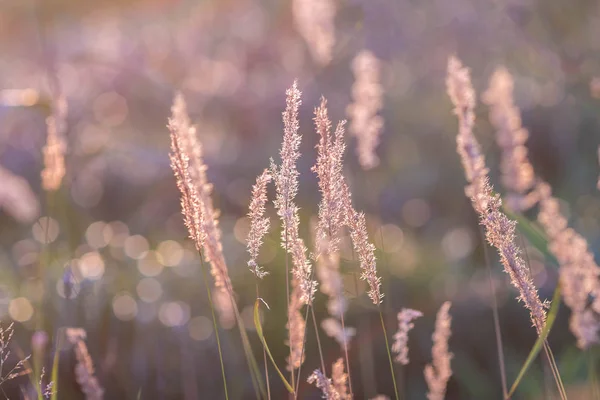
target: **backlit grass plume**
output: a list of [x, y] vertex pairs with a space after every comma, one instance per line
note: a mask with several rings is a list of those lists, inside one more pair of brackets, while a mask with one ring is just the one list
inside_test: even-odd
[[527, 156], [526, 142], [528, 135], [526, 130], [521, 125], [520, 113], [513, 101], [513, 78], [505, 68], [499, 68], [492, 76], [489, 88], [485, 95], [485, 101], [491, 106], [490, 119], [496, 130], [496, 140], [502, 151], [502, 162], [503, 184], [507, 188], [509, 206], [517, 211], [525, 211], [539, 201], [538, 221], [544, 230], [550, 242], [549, 249], [559, 262], [560, 279], [564, 301], [571, 310], [570, 329], [577, 339], [578, 347], [585, 348], [599, 341], [600, 320], [596, 317], [594, 311], [587, 306], [588, 298], [600, 295], [600, 288], [598, 280], [600, 269], [596, 263], [585, 239], [572, 229], [568, 228], [568, 222], [560, 209], [559, 201], [553, 197], [551, 186], [535, 177], [534, 169]]
[[498, 252], [505, 271], [509, 274], [512, 283], [519, 292], [519, 298], [530, 312], [531, 319], [538, 333], [542, 331], [546, 317], [544, 306], [540, 300], [536, 289], [524, 262], [520, 255], [521, 251], [515, 241], [515, 222], [510, 220], [501, 210], [502, 203], [500, 197], [494, 193], [488, 177], [488, 170], [485, 165], [485, 159], [481, 151], [480, 146], [473, 134], [475, 94], [471, 84], [469, 70], [463, 66], [457, 58], [451, 57], [448, 62], [447, 89], [459, 122], [459, 131], [457, 137], [457, 150], [462, 162], [468, 184], [465, 191], [480, 219], [480, 224], [484, 226], [486, 238], [490, 245], [496, 248]]
[[282, 146], [280, 150], [281, 165], [271, 164], [271, 172], [276, 188], [276, 196], [274, 203], [278, 214], [282, 221], [281, 243], [283, 248], [291, 254], [293, 266], [292, 271], [300, 290], [300, 299], [305, 304], [312, 303], [317, 284], [312, 278], [312, 266], [306, 255], [307, 250], [303, 241], [299, 234], [299, 223], [298, 208], [294, 201], [298, 188], [298, 173], [296, 163], [300, 155], [298, 150], [301, 140], [301, 136], [298, 132], [299, 127], [298, 116], [298, 109], [301, 103], [301, 93], [297, 87], [297, 81], [290, 87], [286, 92], [286, 108], [283, 113], [284, 133]]
[[443, 400], [446, 392], [447, 383], [452, 375], [451, 361], [453, 354], [449, 352], [448, 343], [451, 333], [451, 318], [449, 314], [451, 302], [445, 302], [439, 309], [436, 319], [435, 330], [433, 335], [432, 362], [425, 367], [424, 374], [429, 390], [427, 397], [430, 400]]
[[380, 163], [375, 151], [379, 143], [379, 139], [383, 125], [383, 118], [377, 114], [382, 107], [383, 88], [381, 84], [379, 59], [369, 50], [361, 50], [352, 61], [352, 68], [355, 79], [352, 89], [352, 95], [353, 103], [348, 106], [347, 113], [350, 120], [350, 133], [356, 137], [357, 141], [356, 152], [358, 156], [359, 162], [363, 169], [370, 169], [375, 167]]
[[86, 333], [83, 329], [75, 328], [68, 328], [66, 331], [67, 340], [73, 345], [77, 361], [75, 368], [75, 374], [77, 383], [79, 384], [87, 400], [100, 400], [104, 398], [104, 390], [103, 390], [94, 374], [94, 369], [92, 360], [85, 343]]
[[250, 228], [247, 239], [247, 249], [251, 257], [248, 263], [249, 268], [257, 277], [262, 279], [268, 272], [264, 271], [258, 264], [257, 260], [264, 235], [268, 232], [270, 225], [269, 218], [264, 216], [265, 210], [265, 205], [267, 201], [267, 185], [271, 180], [271, 176], [268, 170], [264, 170], [262, 174], [257, 177], [256, 183], [253, 187], [248, 216], [250, 220]]
[[320, 65], [326, 65], [331, 61], [333, 47], [335, 43], [335, 26], [336, 2], [332, 0], [295, 0], [292, 2], [295, 27], [299, 33], [304, 39], [308, 46], [313, 59]]
[[301, 290], [299, 287], [295, 278], [292, 278], [292, 291], [288, 308], [288, 321], [286, 326], [288, 330], [288, 339], [287, 344], [290, 349], [290, 354], [287, 360], [287, 370], [292, 371], [298, 369], [303, 362], [305, 357], [304, 346], [306, 323], [301, 311], [303, 304], [301, 298]]
[[490, 121], [496, 129], [496, 141], [501, 150], [501, 161], [502, 183], [508, 192], [505, 198], [509, 207], [516, 211], [526, 211], [536, 204], [538, 197], [536, 191], [531, 191], [535, 184], [534, 170], [528, 158], [528, 152], [525, 144], [529, 135], [528, 131], [522, 127], [519, 109], [514, 105], [513, 94], [514, 80], [506, 68], [500, 66], [492, 75], [488, 89], [482, 96], [483, 101], [490, 106]]
[[47, 129], [47, 142], [43, 149], [44, 168], [41, 173], [42, 185], [43, 189], [47, 191], [56, 191], [60, 186], [66, 171], [64, 158], [67, 146], [65, 137], [67, 110], [67, 104], [64, 97], [58, 97], [53, 107], [52, 114], [46, 119]]
[[208, 181], [206, 175], [206, 168], [202, 156], [202, 147], [196, 136], [196, 129], [190, 123], [185, 102], [182, 95], [178, 94], [175, 98], [172, 110], [172, 114], [168, 124], [171, 136], [171, 165], [174, 172], [181, 195], [182, 210], [186, 227], [198, 250], [202, 252], [211, 266], [211, 273], [215, 280], [215, 286], [229, 292], [233, 293], [226, 263], [222, 252], [221, 233], [218, 224], [218, 214], [213, 205], [211, 196], [212, 186]]
[[341, 400], [340, 396], [332, 382], [331, 379], [327, 378], [323, 372], [318, 369], [311, 374], [307, 380], [308, 383], [314, 383], [322, 392], [322, 398], [329, 400]]
[[398, 314], [397, 316], [399, 328], [394, 337], [394, 343], [392, 346], [392, 351], [397, 354], [395, 361], [405, 365], [409, 364], [408, 349], [408, 333], [415, 325], [411, 322], [415, 319], [424, 316], [420, 311], [406, 308], [403, 308]]

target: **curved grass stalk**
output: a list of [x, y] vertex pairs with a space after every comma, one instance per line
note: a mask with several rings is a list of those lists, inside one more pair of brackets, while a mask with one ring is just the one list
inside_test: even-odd
[[[267, 356], [266, 348], [264, 344], [263, 345], [263, 358], [265, 374], [265, 378], [267, 387], [267, 400], [271, 400], [271, 396], [270, 385], [268, 369]], [[258, 279], [257, 277], [256, 280], [256, 293], [257, 301], [260, 297], [259, 292]]]
[[51, 375], [51, 382], [53, 382], [53, 388], [51, 396], [51, 400], [57, 400], [58, 388], [58, 372], [59, 366], [60, 350], [62, 343], [62, 336], [58, 336], [55, 352], [53, 359]]
[[262, 343], [273, 365], [289, 393], [294, 394], [295, 392], [293, 387], [289, 383], [281, 371], [278, 367], [270, 351], [265, 339], [260, 321], [259, 310], [259, 306], [261, 299], [259, 298], [255, 300], [254, 311], [254, 322], [258, 336]]
[[379, 314], [382, 328], [385, 340], [386, 349], [388, 357], [390, 367], [390, 371], [392, 376], [393, 383], [396, 400], [399, 400], [399, 393], [397, 387], [395, 375], [394, 371], [392, 358], [385, 325], [384, 321], [383, 314], [380, 307], [378, 307], [379, 309]]
[[203, 276], [204, 281], [211, 310], [213, 326], [215, 333], [217, 344], [221, 368], [224, 390], [226, 400], [229, 400], [228, 394], [226, 377], [223, 358], [222, 353], [219, 334], [216, 319], [210, 288], [208, 283], [208, 279], [205, 266], [203, 260], [202, 256], [204, 255], [200, 254], [200, 259]]
[[253, 387], [257, 398], [264, 398], [266, 394], [262, 381], [260, 378], [260, 370], [250, 344], [245, 326], [236, 303], [234, 300], [233, 295], [230, 294], [230, 298], [233, 308], [243, 345], [246, 359], [250, 370]]
[[[546, 344], [546, 340], [551, 330], [557, 315], [560, 303], [560, 285], [558, 285], [554, 293], [552, 301], [552, 305], [547, 316], [546, 324], [535, 343], [530, 352], [518, 375], [505, 398], [507, 400], [511, 398], [531, 365], [540, 351]], [[564, 386], [561, 390], [562, 382], [558, 383], [559, 391], [564, 391]], [[560, 381], [560, 376], [558, 378]]]
[[507, 383], [505, 363], [504, 358], [502, 338], [499, 319], [498, 306], [494, 285], [492, 279], [492, 272], [491, 263], [489, 257], [488, 248], [485, 244], [485, 235], [481, 226], [479, 228], [481, 240], [483, 244], [484, 256], [488, 273], [488, 277], [490, 285], [490, 290], [492, 301], [492, 306], [494, 325], [496, 343], [497, 347], [499, 368], [500, 368], [501, 380], [503, 395], [506, 398], [508, 392]]

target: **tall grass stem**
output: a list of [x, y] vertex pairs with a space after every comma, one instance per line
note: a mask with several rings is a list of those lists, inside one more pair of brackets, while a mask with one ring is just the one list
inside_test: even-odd
[[203, 260], [203, 256], [200, 252], [200, 260], [203, 276], [204, 281], [211, 310], [212, 318], [213, 322], [213, 326], [217, 343], [218, 351], [221, 367], [222, 376], [223, 382], [224, 392], [226, 400], [229, 400], [228, 394], [227, 383], [221, 347], [220, 341], [220, 337], [215, 315], [214, 306], [210, 289], [207, 276], [206, 267]]

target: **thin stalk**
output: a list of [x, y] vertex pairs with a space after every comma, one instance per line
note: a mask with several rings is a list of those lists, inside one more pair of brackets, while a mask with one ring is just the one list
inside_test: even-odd
[[314, 307], [310, 307], [310, 309], [312, 316], [316, 337], [318, 350], [319, 352], [320, 360], [323, 374], [326, 374], [326, 370], [320, 339], [318, 328], [316, 323], [316, 319], [314, 311]]
[[[288, 243], [288, 239], [287, 222], [285, 225], [285, 246], [286, 268], [286, 295], [288, 319], [289, 321], [290, 296], [290, 289], [289, 284], [290, 286], [289, 273], [289, 264]], [[293, 365], [290, 369], [291, 383], [292, 387], [296, 388]], [[290, 338], [289, 348], [289, 352], [290, 362], [292, 361], [292, 351], [293, 345]], [[297, 399], [297, 391], [296, 389], [294, 398]], [[287, 198], [286, 200], [286, 210], [287, 208]]]
[[[349, 395], [352, 400], [354, 397], [350, 368], [349, 358], [348, 353], [348, 340], [344, 340], [343, 348], [346, 366], [347, 379], [349, 391]], [[344, 316], [345, 312], [346, 311], [342, 310], [340, 318], [341, 320], [342, 332], [346, 332]], [[330, 239], [332, 237], [331, 226], [332, 225], [328, 224], [328, 234]], [[329, 257], [329, 251], [327, 255]], [[339, 263], [338, 266], [339, 269]], [[357, 292], [358, 294], [358, 289]]]
[[245, 353], [246, 359], [250, 370], [253, 387], [257, 398], [261, 398], [265, 395], [265, 391], [260, 376], [259, 368], [251, 348], [246, 329], [238, 309], [237, 304], [234, 300], [233, 296], [230, 292], [230, 297], [233, 307], [237, 323]]
[[[304, 338], [301, 349], [301, 361], [304, 357], [306, 338], [306, 326], [305, 324], [305, 329], [303, 337]], [[300, 385], [299, 384], [293, 388], [295, 388], [294, 398], [297, 399]], [[301, 362], [299, 367], [298, 370], [298, 384], [300, 381], [300, 376], [303, 363]], [[304, 318], [305, 322], [308, 318], [308, 316], [310, 305], [307, 305], [307, 307]]]
[[567, 398], [566, 391], [563, 384], [555, 359], [547, 340], [544, 340], [544, 350], [550, 366], [553, 376], [558, 388], [559, 394], [562, 400], [566, 400]]
[[395, 375], [393, 365], [392, 357], [390, 352], [390, 348], [387, 335], [386, 330], [385, 324], [382, 311], [381, 312], [381, 308], [379, 305], [379, 314], [382, 328], [385, 340], [386, 349], [388, 357], [390, 367], [390, 371], [392, 376], [393, 383], [396, 400], [399, 400], [399, 395], [397, 387]]
[[215, 332], [221, 368], [223, 383], [225, 395], [226, 400], [229, 399], [228, 395], [227, 384], [223, 359], [218, 328], [215, 315], [214, 306], [210, 289], [206, 270], [201, 252], [200, 253], [200, 260], [203, 276], [204, 281], [211, 310], [213, 323], [213, 327]]
[[598, 381], [596, 367], [595, 352], [591, 348], [588, 352], [588, 371], [589, 375], [588, 378], [592, 393], [592, 398], [595, 400], [600, 400], [600, 390], [598, 386]]
[[[381, 244], [381, 256], [383, 263], [383, 267], [387, 266], [386, 255], [384, 245], [384, 240], [382, 228], [382, 224], [379, 224], [379, 229]], [[405, 397], [404, 380], [401, 375], [399, 378], [399, 383], [400, 391], [397, 393], [402, 393], [403, 397]], [[389, 347], [386, 339], [386, 346], [388, 353], [389, 357], [392, 358], [389, 351]], [[386, 302], [385, 307], [389, 307], [390, 302]], [[388, 282], [384, 282], [384, 283], [388, 289], [389, 289]], [[396, 377], [392, 369], [392, 374], [394, 378]], [[401, 373], [405, 370], [401, 367]], [[385, 292], [390, 292], [387, 289]], [[380, 308], [380, 314], [382, 312]], [[384, 332], [385, 334], [385, 327]], [[390, 361], [391, 363], [391, 358]]]
[[[267, 357], [266, 348], [263, 342], [263, 356], [264, 364], [265, 376], [267, 388], [267, 396], [268, 400], [271, 400], [270, 386], [268, 368]], [[256, 296], [258, 300], [260, 298], [259, 291], [258, 278], [256, 278]]]
[[503, 394], [503, 398], [506, 398], [508, 393], [506, 371], [503, 350], [503, 345], [500, 325], [499, 318], [498, 305], [496, 297], [495, 288], [492, 277], [491, 263], [489, 257], [488, 248], [485, 242], [484, 234], [481, 225], [479, 229], [483, 245], [485, 261], [490, 285], [490, 293], [492, 301], [492, 307], [496, 342], [501, 381]]
[[[350, 398], [354, 399], [354, 393], [353, 393], [351, 376], [350, 371], [350, 366], [348, 352], [348, 340], [345, 340], [343, 346], [346, 365], [346, 371], [348, 378], [348, 385]], [[342, 312], [341, 315], [341, 319], [342, 331], [346, 333], [344, 318], [344, 312]]]
[[[561, 398], [563, 400], [567, 400], [566, 392], [554, 357], [547, 340], [544, 340], [543, 346], [545, 354], [551, 369], [553, 376], [555, 382]], [[530, 265], [530, 261], [527, 249], [526, 243], [522, 235], [518, 232], [518, 237], [520, 241], [521, 247], [523, 251], [530, 279], [533, 279], [531, 273]], [[540, 335], [542, 331], [538, 331], [538, 335]]]

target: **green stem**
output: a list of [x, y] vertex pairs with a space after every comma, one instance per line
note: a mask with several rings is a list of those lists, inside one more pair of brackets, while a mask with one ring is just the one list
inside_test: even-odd
[[[271, 400], [270, 386], [269, 375], [268, 370], [267, 355], [266, 349], [264, 343], [260, 342], [263, 344], [263, 356], [265, 375], [266, 382], [267, 388], [267, 396], [268, 400]], [[256, 300], [260, 299], [258, 281], [258, 277], [256, 277]]]
[[260, 378], [260, 371], [248, 338], [246, 329], [233, 295], [230, 292], [230, 297], [243, 345], [247, 362], [250, 370], [253, 385], [255, 392], [257, 398], [263, 398], [265, 395], [265, 390], [261, 379]]
[[226, 400], [229, 400], [228, 394], [226, 377], [225, 372], [224, 363], [222, 355], [219, 332], [218, 330], [212, 297], [208, 281], [207, 273], [206, 268], [203, 261], [202, 254], [200, 254], [200, 261], [202, 269], [203, 277], [211, 310], [213, 323], [217, 344], [220, 362], [224, 389], [225, 395]]
[[399, 400], [399, 396], [393, 365], [392, 357], [390, 352], [390, 348], [387, 335], [382, 311], [381, 310], [379, 306], [379, 314], [383, 332], [385, 340], [386, 349], [388, 357], [390, 367], [390, 371], [392, 376], [393, 383], [396, 400]]

